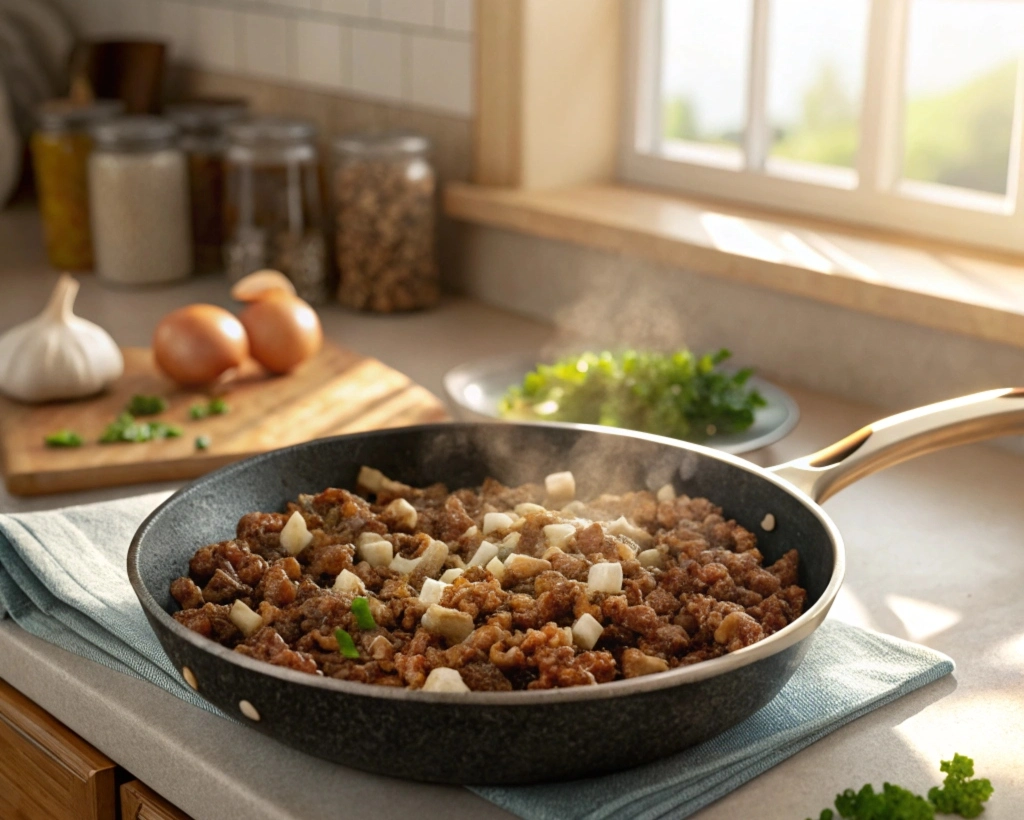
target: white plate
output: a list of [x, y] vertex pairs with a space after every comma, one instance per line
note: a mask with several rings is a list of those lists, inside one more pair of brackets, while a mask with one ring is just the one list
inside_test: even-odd
[[[521, 384], [525, 374], [536, 366], [538, 359], [535, 354], [516, 354], [477, 361], [458, 366], [444, 376], [444, 386], [460, 417], [466, 420], [477, 421], [481, 420], [500, 421], [498, 410], [500, 400], [511, 386]], [[747, 383], [758, 390], [766, 401], [766, 406], [755, 410], [754, 424], [742, 433], [713, 436], [699, 443], [733, 454], [749, 452], [778, 441], [792, 430], [799, 418], [799, 410], [794, 400], [780, 388], [757, 377], [752, 377]]]

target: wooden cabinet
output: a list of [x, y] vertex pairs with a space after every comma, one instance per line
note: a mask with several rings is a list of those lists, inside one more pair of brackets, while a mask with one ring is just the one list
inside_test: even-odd
[[122, 809], [121, 814], [122, 820], [191, 820], [188, 816], [161, 797], [138, 780], [134, 780], [121, 786], [120, 792]]
[[7, 820], [116, 820], [116, 765], [62, 724], [4, 682], [0, 680], [0, 818]]

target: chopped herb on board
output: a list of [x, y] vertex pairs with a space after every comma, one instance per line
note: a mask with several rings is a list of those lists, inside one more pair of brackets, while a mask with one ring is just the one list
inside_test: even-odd
[[191, 406], [189, 410], [190, 419], [197, 420], [213, 415], [221, 415], [227, 413], [231, 408], [222, 397], [217, 397], [212, 399], [206, 404], [199, 403]]
[[168, 406], [167, 401], [159, 395], [151, 395], [137, 394], [132, 396], [126, 408], [126, 412], [134, 417], [155, 415], [166, 410]]
[[62, 448], [83, 446], [83, 439], [79, 434], [69, 429], [65, 428], [54, 432], [44, 437], [44, 443], [49, 447], [62, 447]]
[[196, 438], [194, 443], [196, 450], [206, 450], [210, 447], [211, 441], [210, 437], [206, 435], [201, 435]]
[[130, 413], [124, 412], [115, 421], [108, 424], [98, 441], [103, 444], [127, 442], [132, 443], [145, 442], [160, 439], [178, 437], [182, 435], [182, 429], [176, 425], [160, 422], [145, 422], [139, 421]]

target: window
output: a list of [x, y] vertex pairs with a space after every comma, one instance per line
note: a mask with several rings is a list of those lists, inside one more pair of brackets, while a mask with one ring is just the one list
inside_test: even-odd
[[1024, 253], [1024, 192], [1021, 180], [1024, 104], [1024, 0], [634, 0], [629, 5], [626, 111], [620, 167], [625, 180], [711, 197]]

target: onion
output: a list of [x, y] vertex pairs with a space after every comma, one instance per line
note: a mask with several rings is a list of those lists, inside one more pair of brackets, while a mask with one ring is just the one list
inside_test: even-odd
[[244, 309], [239, 318], [249, 337], [251, 355], [270, 372], [282, 374], [289, 372], [318, 352], [322, 344], [322, 330], [318, 316], [311, 306], [297, 297], [278, 290], [265, 292], [258, 300], [252, 302]]
[[249, 347], [245, 330], [237, 318], [222, 308], [207, 304], [193, 304], [173, 311], [164, 317], [155, 330], [152, 344], [156, 363], [163, 372], [179, 384], [193, 386], [207, 384], [215, 381], [228, 370], [238, 367], [247, 358]]

